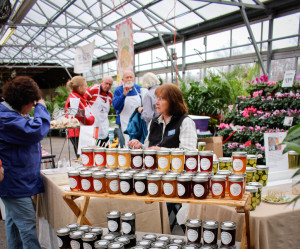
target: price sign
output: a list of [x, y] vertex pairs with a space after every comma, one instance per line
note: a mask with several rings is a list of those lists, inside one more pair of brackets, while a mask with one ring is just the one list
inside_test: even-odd
[[284, 77], [282, 84], [282, 87], [292, 87], [294, 82], [294, 79], [296, 71], [294, 70], [289, 70], [285, 72]]

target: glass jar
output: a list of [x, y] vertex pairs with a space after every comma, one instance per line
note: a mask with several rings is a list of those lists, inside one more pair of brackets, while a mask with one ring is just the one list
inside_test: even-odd
[[139, 196], [143, 196], [147, 195], [147, 175], [142, 173], [138, 173], [133, 176], [134, 182], [134, 188], [135, 194]]
[[215, 198], [224, 198], [225, 196], [225, 187], [226, 177], [221, 175], [215, 175], [211, 176], [211, 187], [212, 197]]
[[131, 212], [126, 212], [128, 213], [123, 213], [121, 217], [122, 223], [122, 230], [123, 234], [128, 235], [134, 235], [136, 230], [135, 229], [135, 221], [136, 217], [135, 213]]
[[198, 248], [200, 247], [197, 245], [189, 244], [185, 244], [187, 245], [183, 245], [182, 249], [200, 249], [201, 248], [202, 249], [202, 247]]
[[167, 243], [163, 241], [158, 240], [154, 242], [152, 242], [151, 247], [152, 248], [157, 248], [166, 249], [167, 247]]
[[100, 227], [92, 227], [90, 230], [91, 233], [95, 233], [97, 238], [95, 239], [100, 240], [101, 240], [102, 235], [103, 233], [103, 229]]
[[189, 151], [185, 151], [185, 170], [188, 172], [197, 172], [198, 170], [198, 151], [196, 150], [191, 150]]
[[208, 221], [203, 221], [202, 225], [203, 227], [203, 243], [204, 245], [217, 246], [218, 232], [218, 226], [219, 226], [217, 221], [213, 220], [206, 220]]
[[[105, 240], [109, 241], [111, 244], [115, 239], [115, 237], [116, 239], [118, 235], [119, 237], [119, 233], [117, 232], [115, 233], [109, 233], [103, 236], [102, 239]], [[118, 212], [117, 210], [116, 212]]]
[[229, 195], [231, 199], [236, 200], [242, 199], [243, 195], [244, 177], [240, 176], [232, 175], [234, 176], [229, 176]]
[[217, 175], [221, 175], [226, 177], [225, 189], [225, 193], [229, 193], [229, 184], [228, 177], [232, 174], [231, 171], [227, 170], [219, 170], [218, 172], [217, 170]]
[[200, 169], [201, 172], [212, 172], [213, 164], [213, 152], [211, 151], [199, 151], [199, 155]]
[[118, 149], [118, 164], [120, 169], [129, 169], [131, 165], [130, 159], [131, 157], [130, 153], [130, 149], [123, 148], [119, 148], [121, 149]]
[[81, 183], [81, 187], [84, 192], [90, 192], [94, 191], [93, 187], [93, 183], [92, 172], [88, 170], [84, 171], [81, 171], [80, 173]]
[[95, 233], [88, 232], [90, 233], [86, 233], [82, 235], [83, 247], [84, 248], [94, 249], [94, 244], [97, 239], [97, 237]]
[[225, 221], [220, 224], [221, 234], [221, 245], [223, 246], [232, 247], [230, 246], [235, 246], [236, 234], [236, 230], [237, 226], [235, 222], [231, 221]]
[[112, 210], [114, 211], [107, 212], [106, 214], [108, 225], [108, 229], [109, 233], [115, 233], [113, 234], [120, 233], [121, 228], [120, 223], [120, 212], [116, 210]]
[[124, 249], [125, 248], [123, 243], [117, 242], [112, 242], [112, 243], [108, 245], [108, 249]]
[[90, 228], [90, 226], [88, 225], [82, 225], [78, 227], [78, 231], [83, 231], [85, 233], [89, 232]]
[[107, 168], [109, 168], [116, 169], [118, 166], [118, 155], [117, 150], [118, 152], [117, 148], [107, 148], [106, 151], [106, 162]]
[[247, 152], [242, 152], [238, 151], [240, 152], [234, 152], [232, 153], [233, 169], [233, 173], [244, 173], [246, 172], [246, 168]]
[[264, 186], [268, 185], [267, 184], [268, 175], [269, 167], [264, 165], [257, 165], [256, 168], [256, 182], [260, 182]]
[[190, 198], [191, 196], [191, 183], [192, 177], [188, 175], [180, 175], [178, 176], [177, 177], [177, 196], [180, 198]]
[[232, 158], [230, 157], [220, 157], [219, 160], [219, 170], [232, 170]]
[[167, 249], [181, 249], [182, 246], [178, 244], [172, 243], [167, 245]]
[[68, 174], [70, 190], [72, 191], [76, 191], [80, 190], [81, 186], [80, 185], [81, 180], [80, 179], [80, 171], [74, 170], [70, 171], [69, 170]]
[[129, 248], [131, 248], [137, 245], [136, 244], [137, 237], [134, 233], [133, 235], [128, 235], [128, 237], [130, 241]]
[[202, 224], [201, 220], [197, 219], [190, 219], [186, 222], [185, 226], [186, 225], [187, 243], [189, 244], [193, 244], [200, 245], [201, 243], [201, 230]]
[[169, 244], [170, 240], [170, 236], [166, 235], [161, 235], [157, 237], [157, 241], [162, 241], [168, 244]]
[[258, 182], [250, 182], [246, 184], [249, 186], [253, 186], [258, 188], [257, 197], [257, 201], [256, 206], [259, 206], [261, 202], [262, 192], [262, 190], [263, 184], [262, 184]]
[[148, 192], [147, 192], [150, 197], [159, 197], [161, 196], [162, 188], [162, 180], [161, 182], [162, 177], [158, 175], [152, 174], [153, 175], [148, 175], [147, 178]]
[[157, 158], [158, 170], [161, 171], [162, 171], [166, 172], [170, 170], [170, 151], [166, 150], [158, 150], [157, 153]]
[[106, 184], [107, 192], [110, 194], [116, 194], [120, 193], [120, 189], [119, 187], [120, 185], [119, 174], [115, 172], [111, 172], [106, 174]]
[[213, 160], [213, 173], [216, 174], [218, 170], [219, 166], [219, 160]]
[[247, 173], [246, 179], [246, 183], [251, 182], [255, 182], [256, 180], [256, 168], [254, 167], [246, 167], [246, 175]]
[[163, 189], [163, 193], [164, 197], [169, 198], [171, 198], [176, 197], [177, 193], [177, 186], [176, 175], [163, 175], [162, 178]]
[[81, 156], [80, 156], [82, 160], [83, 166], [88, 167], [94, 166], [92, 165], [94, 164], [93, 157], [94, 159], [93, 152], [93, 148], [89, 147], [83, 147], [85, 148], [81, 148]]
[[246, 192], [250, 192], [251, 194], [250, 210], [251, 211], [252, 211], [256, 209], [257, 199], [258, 188], [254, 186], [246, 186]]
[[205, 151], [206, 146], [206, 142], [198, 142], [198, 151]]
[[146, 234], [142, 236], [142, 240], [149, 240], [154, 242], [155, 240], [156, 242], [157, 235], [155, 234]]
[[193, 197], [196, 199], [206, 199], [209, 193], [209, 178], [208, 176], [204, 176], [198, 175], [192, 177], [192, 189]]
[[243, 194], [245, 192], [246, 182], [247, 174], [245, 173], [241, 174], [237, 174], [237, 173], [233, 175], [238, 176], [239, 176], [244, 178], [243, 189]]
[[171, 153], [171, 170], [175, 172], [182, 172], [184, 169], [184, 151], [182, 150], [172, 150]]
[[115, 241], [120, 243], [124, 245], [124, 248], [130, 248], [130, 238], [129, 240], [128, 236], [124, 235], [123, 236], [117, 237], [115, 240]]
[[246, 165], [247, 163], [246, 167], [253, 167], [255, 168], [257, 164], [257, 155], [247, 155], [247, 158]]
[[78, 230], [78, 229], [80, 225], [77, 223], [70, 223], [69, 225], [68, 223], [66, 227], [70, 229], [71, 232]]
[[57, 228], [56, 235], [57, 235], [58, 247], [61, 249], [69, 249], [70, 245], [70, 236], [69, 238], [70, 229], [68, 228], [59, 228], [58, 230]]
[[292, 151], [288, 151], [288, 161], [289, 169], [299, 168], [300, 166], [300, 154], [295, 151], [291, 150]]
[[96, 241], [94, 245], [95, 249], [107, 249], [109, 244], [110, 244], [110, 241], [102, 239], [103, 240], [100, 240]]
[[152, 170], [158, 169], [157, 168], [157, 151], [155, 150], [146, 149], [145, 151], [144, 149], [144, 161], [145, 169]]
[[136, 169], [139, 170], [143, 168], [143, 150], [141, 149], [133, 149], [130, 151], [131, 157], [131, 167], [132, 169]]
[[83, 248], [82, 234], [83, 236], [84, 232], [82, 231], [73, 231], [72, 233], [71, 231], [69, 235], [70, 239], [70, 244], [71, 248]]
[[95, 166], [100, 167], [105, 167], [106, 165], [106, 149], [101, 147], [97, 147], [95, 148], [94, 149], [94, 162]]
[[138, 244], [135, 245], [140, 246], [141, 246], [145, 248], [146, 248], [146, 249], [151, 247], [152, 241], [148, 240], [142, 240], [136, 243]]
[[133, 176], [131, 174], [127, 173], [122, 173], [119, 175], [120, 183], [120, 190], [122, 194], [127, 195], [132, 194], [133, 192]]
[[101, 172], [107, 173], [112, 172], [114, 171], [110, 168], [103, 168], [102, 170], [101, 168]]
[[95, 173], [94, 171], [92, 175], [93, 179], [93, 187], [95, 192], [100, 194], [101, 193], [105, 193], [106, 191], [106, 174], [104, 172], [100, 171], [96, 171]]

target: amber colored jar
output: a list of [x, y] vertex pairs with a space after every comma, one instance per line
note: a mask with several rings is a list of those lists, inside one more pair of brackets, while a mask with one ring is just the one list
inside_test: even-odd
[[134, 188], [135, 194], [139, 196], [143, 196], [147, 195], [147, 175], [142, 173], [138, 173], [133, 176], [134, 182]]
[[221, 245], [224, 246], [228, 247], [235, 246], [236, 232], [236, 230], [237, 226], [235, 222], [231, 221], [225, 221], [220, 224], [221, 234]]
[[145, 169], [153, 170], [157, 169], [157, 151], [155, 150], [146, 149], [145, 151], [144, 149], [144, 161]]
[[246, 185], [247, 173], [239, 174], [238, 175], [237, 173], [233, 175], [243, 177], [244, 180], [243, 185], [243, 193], [245, 193], [245, 188], [247, 184]]
[[193, 244], [200, 245], [201, 243], [201, 230], [202, 224], [201, 220], [197, 219], [190, 219], [186, 222], [185, 226], [186, 225], [187, 243], [189, 244]]
[[110, 194], [116, 194], [120, 193], [120, 185], [119, 174], [115, 172], [111, 172], [106, 174], [106, 180], [107, 192]]
[[127, 195], [132, 194], [133, 192], [133, 176], [131, 174], [127, 173], [122, 173], [119, 175], [120, 183], [120, 190], [122, 194]]
[[234, 176], [229, 176], [229, 195], [231, 199], [237, 200], [242, 199], [243, 195], [243, 189], [244, 181], [244, 177], [242, 176], [232, 175]]
[[80, 190], [81, 187], [80, 186], [81, 179], [80, 176], [80, 171], [74, 170], [73, 171], [69, 171], [68, 174], [69, 180], [69, 184], [71, 191], [76, 191]]
[[143, 150], [141, 149], [133, 149], [130, 151], [131, 157], [131, 168], [134, 169], [141, 170], [143, 167]]
[[213, 166], [213, 152], [211, 151], [199, 151], [199, 155], [200, 169], [201, 172], [212, 172]]
[[166, 150], [158, 150], [157, 153], [157, 163], [158, 167], [157, 167], [159, 171], [163, 171], [166, 172], [170, 170], [170, 151]]
[[211, 187], [212, 197], [215, 198], [224, 198], [225, 196], [225, 187], [226, 177], [221, 175], [215, 175], [211, 176]]
[[82, 160], [83, 166], [88, 167], [94, 166], [93, 165], [94, 163], [93, 158], [94, 160], [93, 152], [93, 148], [89, 147], [86, 147], [81, 149], [81, 156], [80, 156]]
[[94, 165], [98, 167], [105, 167], [106, 165], [106, 150], [105, 148], [97, 147], [95, 148], [94, 149]]
[[197, 199], [206, 199], [209, 193], [209, 177], [207, 176], [202, 176], [198, 175], [192, 177], [192, 193], [194, 198]]
[[131, 160], [130, 162], [131, 157], [130, 153], [130, 149], [122, 148], [123, 149], [118, 149], [118, 165], [120, 169], [129, 169], [131, 165]]
[[93, 187], [93, 183], [92, 172], [88, 170], [86, 171], [84, 171], [80, 172], [81, 184], [82, 191], [89, 192], [90, 192], [94, 191]]
[[121, 216], [122, 226], [122, 230], [123, 234], [128, 235], [134, 235], [135, 233], [135, 221], [136, 217], [135, 213], [131, 212], [126, 212], [128, 213], [123, 213]]
[[232, 153], [233, 167], [233, 173], [245, 173], [246, 171], [247, 156], [247, 152], [234, 152]]
[[101, 193], [105, 193], [106, 191], [106, 174], [104, 172], [100, 171], [95, 171], [97, 172], [93, 172], [92, 177], [93, 175], [93, 184], [94, 190], [95, 192], [100, 194]]
[[185, 151], [185, 170], [188, 172], [197, 172], [198, 170], [198, 151], [196, 150], [194, 150], [189, 151]]
[[162, 189], [162, 185], [161, 176], [153, 174], [152, 175], [148, 175], [147, 178], [148, 190], [147, 192], [150, 197], [160, 197], [161, 195]]
[[184, 151], [182, 150], [175, 150], [171, 151], [171, 170], [175, 172], [182, 172], [184, 169]]
[[72, 233], [71, 231], [69, 235], [70, 239], [70, 245], [72, 249], [75, 248], [83, 248], [82, 234], [83, 236], [84, 232], [82, 231], [73, 231]]
[[118, 166], [118, 156], [117, 149], [115, 148], [107, 148], [106, 151], [106, 162], [107, 168], [109, 168], [116, 169]]
[[176, 175], [163, 175], [162, 178], [163, 189], [163, 193], [164, 197], [171, 198], [176, 197], [177, 193], [177, 186]]
[[69, 249], [70, 245], [70, 240], [69, 236], [70, 230], [69, 228], [59, 228], [58, 230], [57, 228], [56, 235], [57, 235], [58, 247], [61, 249]]
[[192, 177], [188, 175], [180, 175], [178, 176], [177, 177], [177, 196], [180, 198], [190, 198], [191, 196], [191, 183]]
[[208, 221], [203, 221], [202, 225], [203, 227], [203, 244], [206, 245], [213, 246], [213, 247], [217, 246], [218, 232], [218, 228], [219, 226], [217, 221], [213, 220], [206, 220]]
[[221, 175], [226, 177], [225, 189], [225, 193], [229, 193], [229, 183], [228, 178], [231, 174], [232, 175], [231, 171], [227, 170], [221, 170], [217, 171], [216, 175]]

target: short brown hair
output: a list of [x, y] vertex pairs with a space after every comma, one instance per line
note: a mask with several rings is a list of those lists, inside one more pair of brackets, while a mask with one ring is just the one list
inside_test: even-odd
[[3, 96], [6, 102], [14, 109], [18, 111], [21, 111], [22, 107], [32, 102], [37, 101], [42, 98], [41, 97], [41, 92], [36, 82], [31, 78], [27, 76], [19, 76], [6, 83], [3, 87]]
[[167, 100], [169, 104], [169, 108], [168, 113], [170, 115], [181, 115], [186, 114], [188, 113], [188, 109], [186, 103], [184, 102], [183, 95], [180, 89], [175, 85], [171, 83], [165, 83], [157, 88], [155, 92], [156, 97], [161, 97]]

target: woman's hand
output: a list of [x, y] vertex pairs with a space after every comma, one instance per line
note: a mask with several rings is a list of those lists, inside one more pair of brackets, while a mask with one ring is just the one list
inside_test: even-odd
[[40, 99], [36, 102], [41, 104], [45, 106], [46, 106], [46, 105], [43, 99]]
[[132, 140], [128, 142], [128, 146], [131, 148], [137, 149], [141, 149], [142, 147], [141, 141], [140, 143], [137, 139], [132, 139]]
[[146, 149], [150, 149], [155, 150], [160, 150], [162, 148], [158, 146], [152, 146]]
[[138, 112], [141, 113], [143, 109], [143, 107], [138, 107]]

